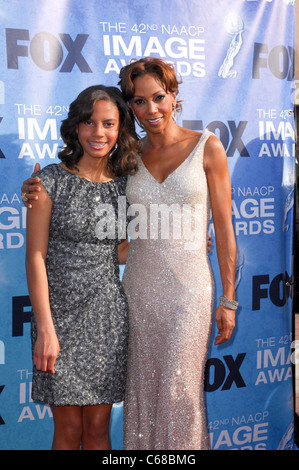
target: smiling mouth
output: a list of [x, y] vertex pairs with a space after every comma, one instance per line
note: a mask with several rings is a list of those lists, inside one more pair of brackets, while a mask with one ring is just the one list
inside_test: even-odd
[[100, 150], [104, 148], [107, 144], [104, 142], [89, 142], [89, 144], [92, 148]]
[[155, 125], [159, 124], [159, 123], [162, 119], [162, 117], [158, 117], [160, 118], [152, 119], [148, 119], [148, 121], [151, 125]]

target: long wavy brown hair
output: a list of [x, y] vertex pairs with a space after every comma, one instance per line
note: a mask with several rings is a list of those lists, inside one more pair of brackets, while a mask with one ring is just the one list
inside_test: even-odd
[[77, 127], [79, 123], [88, 121], [92, 115], [94, 106], [97, 101], [102, 100], [110, 101], [117, 106], [119, 113], [119, 132], [117, 142], [108, 159], [108, 167], [115, 176], [134, 174], [138, 168], [137, 159], [138, 147], [138, 137], [135, 130], [134, 120], [132, 112], [124, 100], [120, 90], [115, 87], [107, 87], [103, 85], [95, 85], [83, 90], [74, 101], [70, 104], [68, 116], [62, 122], [60, 130], [64, 145], [58, 156], [65, 165], [70, 169], [74, 169], [83, 155], [83, 149], [78, 139], [77, 132]]

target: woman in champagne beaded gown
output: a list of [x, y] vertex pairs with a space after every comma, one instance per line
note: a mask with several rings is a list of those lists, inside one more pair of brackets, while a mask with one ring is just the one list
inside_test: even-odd
[[234, 287], [236, 246], [232, 223], [231, 190], [225, 151], [219, 140], [207, 130], [202, 134], [177, 126], [172, 112], [181, 106], [176, 99], [178, 84], [173, 68], [160, 59], [146, 58], [132, 63], [121, 70], [120, 83], [124, 96], [145, 131], [137, 174], [128, 178], [126, 192], [131, 214], [136, 216], [129, 225], [130, 247], [123, 282], [129, 305], [129, 344], [127, 386], [124, 409], [124, 449], [162, 449], [166, 450], [209, 449], [204, 398], [204, 371], [212, 324], [213, 294], [213, 280], [207, 253], [207, 227], [212, 209], [218, 258], [223, 288], [223, 296], [216, 311], [216, 319], [219, 332], [214, 344], [218, 344], [230, 338], [234, 324], [234, 311], [236, 307]]

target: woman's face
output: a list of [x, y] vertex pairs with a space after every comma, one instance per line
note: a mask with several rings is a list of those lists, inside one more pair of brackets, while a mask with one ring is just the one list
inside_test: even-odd
[[161, 84], [151, 75], [148, 74], [138, 77], [134, 81], [134, 95], [130, 103], [130, 105], [140, 124], [144, 127], [147, 132], [157, 133], [161, 133], [169, 124], [174, 122], [172, 118], [172, 111], [176, 101], [176, 95], [173, 93], [166, 93]]
[[95, 103], [92, 114], [88, 121], [79, 123], [77, 127], [78, 139], [83, 149], [83, 157], [100, 158], [108, 156], [115, 145], [117, 141], [119, 130], [119, 112], [117, 106], [112, 101], [100, 100]]

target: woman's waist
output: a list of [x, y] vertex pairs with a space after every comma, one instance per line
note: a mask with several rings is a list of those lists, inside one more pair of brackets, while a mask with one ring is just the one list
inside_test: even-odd
[[130, 250], [134, 250], [144, 252], [157, 252], [158, 251], [165, 254], [166, 257], [170, 253], [172, 254], [189, 256], [190, 255], [197, 258], [205, 258], [207, 251], [207, 245], [208, 239], [207, 235], [199, 237], [195, 233], [193, 236], [177, 237], [172, 236], [166, 237], [159, 236], [130, 238]]
[[108, 259], [113, 257], [117, 251], [117, 244], [113, 242], [92, 243], [83, 241], [78, 241], [67, 239], [60, 239], [50, 238], [48, 245], [47, 255], [53, 257], [66, 257], [64, 256], [75, 258], [92, 259], [96, 256], [100, 256], [102, 258], [106, 258]]

